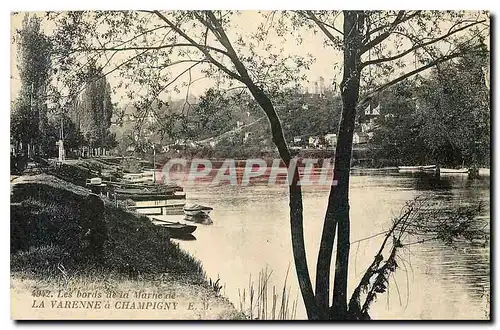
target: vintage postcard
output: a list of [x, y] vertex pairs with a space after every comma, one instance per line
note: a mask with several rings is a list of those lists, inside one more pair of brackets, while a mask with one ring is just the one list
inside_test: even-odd
[[67, 11], [11, 12], [10, 203], [10, 269], [11, 319], [22, 320], [490, 320], [490, 204], [491, 114], [490, 91], [490, 15], [488, 11], [359, 10], [207, 11], [142, 10], [138, 11]]

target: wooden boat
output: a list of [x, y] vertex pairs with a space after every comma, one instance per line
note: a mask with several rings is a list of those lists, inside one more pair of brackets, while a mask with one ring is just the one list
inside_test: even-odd
[[185, 193], [183, 193], [183, 188], [174, 184], [167, 185], [159, 184], [141, 184], [133, 183], [113, 182], [109, 182], [108, 185], [114, 188], [112, 188], [111, 192], [117, 195], [117, 199], [131, 199], [137, 201], [180, 199], [185, 199]]
[[435, 172], [437, 168], [437, 166], [435, 165], [429, 165], [425, 166], [422, 166], [422, 171], [427, 172]]
[[130, 183], [135, 183], [139, 184], [143, 183], [144, 184], [148, 183], [153, 182], [153, 180], [152, 178], [142, 177], [138, 177], [140, 178], [126, 179], [124, 177], [123, 181]]
[[153, 218], [154, 221], [159, 222], [157, 225], [168, 230], [169, 234], [173, 237], [181, 237], [189, 235], [193, 233], [197, 228], [197, 226], [193, 225], [183, 224], [179, 222], [172, 222], [170, 221]]
[[468, 168], [454, 169], [445, 168], [441, 168], [440, 170], [440, 174], [467, 174], [469, 173], [469, 169]]
[[374, 168], [367, 168], [357, 167], [353, 167], [352, 169], [351, 167], [351, 172], [356, 173], [385, 173], [398, 172], [400, 168], [396, 167], [392, 167]]
[[184, 195], [180, 195], [174, 194], [176, 195], [154, 194], [148, 194], [130, 195], [116, 194], [116, 198], [119, 200], [125, 200], [129, 199], [133, 201], [160, 201], [176, 199], [184, 199], [187, 197]]
[[417, 172], [435, 172], [436, 170], [436, 165], [428, 165], [424, 166], [398, 166], [399, 173], [400, 172], [408, 172], [412, 173]]
[[167, 193], [160, 191], [145, 191], [138, 189], [117, 189], [113, 192], [118, 200], [130, 199], [134, 201], [160, 201], [169, 200], [186, 199], [185, 193], [174, 192], [172, 193]]
[[421, 166], [398, 166], [399, 173], [400, 172], [420, 172], [422, 170]]
[[141, 188], [119, 188], [115, 189], [116, 194], [131, 195], [152, 194], [173, 194], [175, 190], [171, 189], [162, 189], [158, 187], [145, 187]]
[[178, 191], [182, 192], [183, 188], [175, 184], [148, 183], [134, 183], [119, 181], [112, 182], [110, 181], [105, 182], [110, 186], [112, 186], [116, 189], [142, 189], [156, 191], [161, 191], [167, 193], [173, 193]]
[[213, 222], [211, 218], [208, 214], [204, 213], [202, 213], [192, 216], [186, 215], [184, 219], [186, 221], [194, 222], [200, 224], [209, 225], [213, 224]]
[[481, 176], [490, 176], [490, 169], [488, 168], [481, 168], [478, 170], [478, 174]]
[[150, 215], [184, 215], [183, 208], [185, 204], [181, 201], [177, 202], [174, 200], [170, 201], [169, 200], [165, 201], [145, 201], [134, 204], [136, 205], [128, 206], [127, 208], [135, 211], [141, 214]]
[[213, 209], [212, 207], [200, 205], [198, 204], [192, 204], [194, 205], [185, 206], [184, 209], [184, 213], [188, 216], [197, 216], [205, 214], [208, 215]]

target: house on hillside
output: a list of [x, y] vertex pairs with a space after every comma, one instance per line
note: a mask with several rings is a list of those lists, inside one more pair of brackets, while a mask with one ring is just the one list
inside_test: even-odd
[[[380, 110], [381, 106], [379, 102], [377, 106], [373, 107], [371, 101], [366, 108], [364, 110], [364, 117], [360, 124], [361, 128], [361, 133], [365, 134], [367, 136], [368, 140], [372, 138], [373, 136], [373, 131], [376, 127], [376, 120], [380, 115]], [[360, 141], [363, 141], [364, 137], [360, 137]]]
[[369, 135], [367, 133], [361, 132], [355, 132], [353, 136], [353, 144], [363, 144], [367, 143], [369, 139]]
[[243, 142], [247, 142], [253, 135], [253, 133], [251, 132], [245, 132], [243, 140]]
[[365, 116], [372, 117], [376, 117], [380, 115], [380, 105], [379, 103], [376, 107], [372, 107], [371, 103], [365, 108], [364, 112]]
[[309, 147], [316, 148], [320, 145], [320, 138], [317, 136], [310, 136], [308, 140]]
[[337, 143], [337, 135], [333, 133], [329, 133], [325, 135], [324, 138], [327, 145], [328, 146], [332, 147], [336, 145]]
[[195, 143], [186, 139], [176, 139], [174, 145], [179, 146], [195, 147], [196, 145]]

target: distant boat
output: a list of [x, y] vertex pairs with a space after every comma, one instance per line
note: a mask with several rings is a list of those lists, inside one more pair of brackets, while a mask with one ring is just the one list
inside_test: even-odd
[[400, 172], [435, 172], [436, 170], [436, 165], [427, 165], [425, 166], [398, 166], [399, 173]]
[[143, 183], [152, 182], [153, 180], [153, 173], [143, 172], [141, 173], [127, 173], [123, 174], [123, 181], [130, 183]]
[[398, 166], [399, 173], [400, 172], [418, 172], [422, 171], [422, 170], [421, 166]]
[[169, 233], [172, 237], [181, 237], [189, 235], [193, 233], [197, 228], [197, 226], [193, 225], [183, 224], [179, 222], [174, 222], [153, 218], [154, 221], [161, 222], [157, 224], [156, 225], [161, 227], [167, 229]]
[[192, 204], [194, 205], [185, 206], [184, 209], [184, 213], [188, 216], [192, 216], [190, 217], [204, 215], [208, 215], [213, 209], [212, 207], [200, 205], [198, 204]]
[[445, 168], [441, 168], [440, 170], [440, 174], [467, 174], [469, 173], [469, 169], [468, 168], [454, 169]]
[[131, 189], [140, 189], [144, 191], [159, 191], [167, 193], [182, 192], [183, 188], [175, 184], [165, 184], [155, 183], [157, 184], [149, 183], [130, 183], [121, 181], [119, 182], [107, 182], [108, 185], [116, 188], [114, 189], [122, 189], [126, 190]]
[[353, 167], [352, 169], [351, 167], [351, 172], [358, 173], [356, 172], [363, 173], [385, 173], [398, 172], [399, 168], [397, 167], [392, 167], [372, 168], [367, 168], [357, 167]]
[[116, 194], [116, 198], [121, 200], [126, 199], [130, 199], [136, 201], [153, 201], [166, 200], [181, 199], [185, 199], [186, 197], [185, 193], [176, 193], [178, 192], [167, 193], [163, 191], [146, 191], [139, 189], [117, 189], [113, 192]]
[[490, 176], [490, 169], [488, 168], [480, 168], [479, 171], [478, 170], [480, 176]]

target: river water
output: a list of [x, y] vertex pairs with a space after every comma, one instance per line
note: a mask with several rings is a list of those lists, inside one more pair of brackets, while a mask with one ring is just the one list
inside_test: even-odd
[[[220, 278], [220, 283], [224, 285], [223, 292], [238, 308], [241, 300], [240, 296], [245, 288], [248, 303], [248, 288], [251, 280], [257, 288], [258, 273], [265, 269], [272, 270], [268, 287], [276, 286], [276, 291], [280, 293], [289, 267], [288, 284], [292, 300], [298, 299], [297, 320], [306, 318], [305, 310], [298, 289], [291, 249], [287, 186], [281, 185], [252, 184], [248, 186], [212, 185], [201, 183], [197, 185], [186, 186], [187, 202], [213, 206], [211, 217], [214, 222], [211, 226], [199, 225], [194, 235], [197, 240], [187, 241], [178, 241], [182, 248], [188, 251], [201, 261], [208, 277], [215, 279]], [[402, 257], [405, 261], [391, 279], [388, 292], [380, 295], [369, 311], [373, 319], [483, 319], [489, 317], [490, 245], [462, 244], [457, 247], [448, 246], [439, 241], [429, 241], [410, 246]], [[388, 229], [392, 219], [401, 209], [405, 202], [419, 195], [430, 196], [448, 206], [484, 200], [486, 207], [479, 220], [489, 228], [490, 183], [489, 176], [469, 181], [465, 175], [443, 176], [439, 180], [425, 175], [352, 175], [350, 190], [351, 220], [351, 243]], [[303, 193], [304, 211], [304, 228], [309, 269], [313, 280], [315, 276], [315, 267], [329, 187], [325, 186], [306, 186]], [[383, 235], [350, 245], [349, 296], [379, 248]]]

